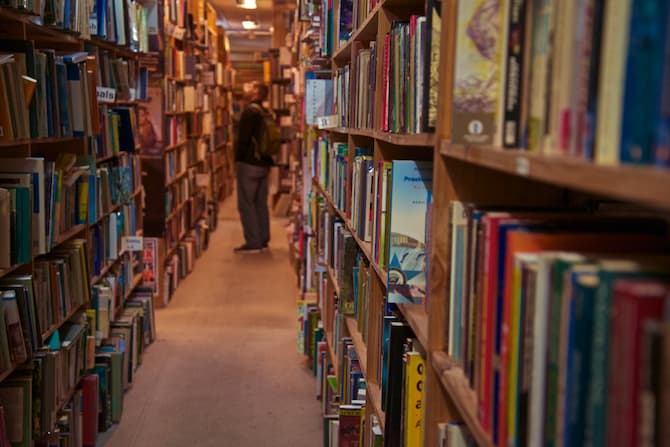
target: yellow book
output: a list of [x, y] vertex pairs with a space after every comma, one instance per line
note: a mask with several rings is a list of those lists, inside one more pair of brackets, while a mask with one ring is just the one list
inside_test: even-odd
[[405, 425], [404, 429], [405, 447], [419, 447], [423, 445], [423, 426], [424, 410], [423, 399], [424, 379], [425, 361], [419, 352], [413, 351], [405, 353]]

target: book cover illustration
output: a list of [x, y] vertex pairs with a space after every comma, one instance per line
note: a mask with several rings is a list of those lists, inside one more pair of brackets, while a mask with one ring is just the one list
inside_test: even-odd
[[459, 1], [453, 100], [453, 142], [459, 144], [483, 144], [492, 142], [494, 131], [494, 119], [497, 100], [500, 71], [499, 61], [500, 45], [502, 0]]
[[426, 295], [426, 261], [425, 224], [428, 202], [428, 195], [432, 185], [432, 163], [407, 160], [393, 161], [391, 193], [390, 241], [388, 271], [388, 303], [408, 303], [421, 304]]

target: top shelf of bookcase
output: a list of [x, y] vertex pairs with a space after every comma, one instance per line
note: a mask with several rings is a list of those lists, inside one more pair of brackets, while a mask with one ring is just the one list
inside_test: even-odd
[[380, 10], [386, 2], [381, 0], [372, 10], [358, 29], [354, 31], [349, 39], [333, 53], [333, 60], [340, 62], [348, 62], [351, 58], [352, 43], [355, 41], [371, 41], [376, 39], [377, 35], [377, 23]]
[[343, 134], [361, 136], [370, 138], [390, 144], [399, 146], [422, 147], [434, 147], [436, 140], [435, 134], [431, 133], [409, 134], [398, 134], [385, 132], [377, 130], [361, 128], [345, 128], [339, 127], [337, 128], [328, 129], [332, 132]]
[[469, 163], [507, 173], [577, 190], [632, 202], [670, 211], [670, 170], [652, 167], [627, 165], [611, 166], [598, 165], [586, 160], [559, 155], [554, 156], [532, 153], [520, 150], [504, 150], [500, 148], [454, 145], [445, 140], [441, 140], [439, 149], [442, 156], [458, 159]]

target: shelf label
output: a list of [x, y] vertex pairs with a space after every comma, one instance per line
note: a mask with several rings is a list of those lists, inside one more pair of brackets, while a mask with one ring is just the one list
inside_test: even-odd
[[317, 127], [320, 129], [326, 129], [333, 128], [337, 127], [337, 115], [328, 115], [330, 116], [325, 116], [317, 117], [316, 120]]
[[102, 87], [97, 87], [96, 89], [98, 102], [103, 103], [114, 103], [116, 99], [116, 91], [114, 88]]
[[181, 40], [183, 39], [186, 32], [186, 29], [181, 27], [175, 27], [172, 34], [175, 39]]
[[143, 236], [127, 236], [123, 237], [122, 244], [124, 251], [131, 251], [129, 252], [138, 251], [143, 251]]
[[530, 162], [527, 158], [523, 157], [518, 157], [516, 160], [516, 172], [520, 175], [524, 176], [528, 176], [530, 172]]

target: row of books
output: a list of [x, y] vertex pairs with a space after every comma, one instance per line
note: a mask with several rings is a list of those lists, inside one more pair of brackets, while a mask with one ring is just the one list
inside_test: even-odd
[[147, 100], [148, 74], [148, 67], [144, 66], [133, 59], [127, 59], [120, 57], [114, 57], [108, 50], [102, 49], [92, 44], [88, 44], [86, 49], [90, 56], [94, 56], [97, 62], [96, 67], [97, 72], [95, 77], [96, 87], [101, 87], [114, 90], [114, 96], [111, 98], [105, 96], [99, 99], [104, 102], [125, 101]]
[[166, 263], [166, 274], [162, 286], [166, 292], [165, 296], [168, 301], [173, 295], [181, 281], [186, 278], [193, 268], [196, 260], [208, 246], [209, 242], [209, 228], [203, 220], [197, 222], [187, 236], [180, 241], [175, 252]]
[[[111, 323], [108, 336], [102, 340], [97, 333], [97, 314], [95, 310], [82, 311], [76, 314], [50, 336], [45, 346], [32, 354], [32, 360], [19, 368], [7, 379], [0, 383], [0, 405], [12, 411], [1, 411], [0, 438], [18, 446], [43, 445], [95, 445], [97, 433], [108, 429], [112, 422], [119, 422], [121, 418], [123, 394], [133, 380], [134, 373], [141, 362], [142, 352], [155, 338], [155, 323], [151, 293], [140, 290], [126, 302], [126, 308], [117, 321]], [[4, 349], [5, 339], [0, 336], [0, 355]]]
[[93, 153], [99, 158], [107, 158], [122, 152], [135, 153], [139, 141], [138, 136], [138, 120], [136, 108], [131, 106], [109, 106], [104, 104], [99, 107], [98, 113], [99, 131], [93, 141], [94, 145]]
[[33, 0], [4, 0], [0, 4], [0, 6], [13, 8], [20, 12], [26, 12], [37, 17], [36, 22], [42, 25], [64, 30], [77, 34], [84, 39], [90, 38], [90, 25], [88, 20], [88, 16], [91, 10], [91, 6], [89, 0], [66, 0], [62, 2], [51, 0], [42, 2]]
[[204, 85], [200, 83], [197, 85], [185, 85], [181, 83], [173, 81], [167, 81], [165, 87], [165, 111], [178, 113], [187, 112], [193, 112], [202, 109], [205, 105], [209, 103], [208, 95], [205, 91]]
[[[549, 0], [539, 5], [527, 1], [504, 5], [488, 18], [501, 24], [501, 30], [493, 39], [487, 40], [486, 24], [478, 19], [484, 6], [465, 1], [459, 2], [456, 53], [454, 67], [453, 141], [457, 143], [490, 144], [506, 148], [521, 148], [531, 151], [571, 155], [595, 160], [599, 164], [635, 163], [668, 166], [666, 110], [665, 105], [668, 74], [666, 58], [668, 42], [668, 7], [664, 4], [645, 9], [646, 2], [624, 1], [614, 6], [600, 0], [587, 4]], [[650, 61], [658, 62], [649, 70]]]
[[125, 156], [116, 161], [104, 163], [97, 169], [91, 168], [94, 164], [90, 157], [77, 156], [73, 154], [60, 153], [56, 162], [37, 157], [1, 159], [0, 178], [0, 205], [9, 212], [0, 215], [0, 235], [6, 243], [0, 248], [0, 266], [5, 267], [28, 262], [31, 257], [47, 253], [60, 242], [61, 236], [77, 226], [94, 223], [120, 205], [135, 206], [131, 196], [136, 192], [135, 188], [139, 183], [139, 166], [131, 156]]
[[287, 101], [287, 96], [290, 95], [290, 85], [288, 84], [272, 83], [270, 91], [270, 105], [271, 109], [276, 110], [287, 110], [294, 101]]
[[452, 202], [450, 206], [451, 268], [448, 296], [448, 352], [462, 367], [478, 397], [478, 415], [483, 428], [491, 433], [494, 442], [527, 445], [559, 442], [574, 445], [634, 445], [663, 436], [663, 426], [652, 422], [662, 420], [667, 398], [660, 391], [666, 385], [662, 376], [667, 359], [668, 319], [664, 310], [668, 305], [668, 258], [662, 255], [667, 247], [666, 223], [661, 220], [620, 216], [610, 213], [588, 214], [579, 210], [559, 210], [481, 206], [475, 203]]
[[196, 65], [198, 64], [198, 56], [175, 48], [171, 48], [166, 51], [165, 70], [166, 75], [181, 81], [194, 80], [197, 73]]
[[348, 168], [349, 160], [348, 149], [344, 143], [331, 143], [323, 136], [315, 142], [312, 163], [312, 173], [332, 198], [334, 205], [349, 218], [350, 227], [363, 242], [370, 243], [372, 260], [389, 272], [389, 299], [393, 302], [406, 302], [421, 303], [425, 295], [426, 245], [427, 225], [430, 221], [428, 215], [430, 208], [432, 180], [432, 163], [409, 160], [374, 161], [371, 149], [356, 148], [352, 169]]
[[150, 48], [149, 28], [158, 29], [158, 19], [157, 12], [158, 4], [154, 2], [143, 3], [129, 0], [89, 0], [91, 4], [89, 10], [89, 25], [90, 35], [106, 40], [120, 46], [127, 47], [132, 51], [145, 53], [151, 49], [158, 50], [158, 48]]
[[124, 251], [123, 238], [137, 235], [137, 225], [136, 218], [137, 208], [134, 204], [121, 206], [120, 210], [112, 213], [91, 227], [89, 232], [90, 246], [89, 268], [93, 277], [98, 277], [102, 271], [118, 260], [123, 255]]
[[[426, 92], [424, 88], [425, 77], [431, 73], [425, 71], [429, 47], [426, 46], [426, 16], [411, 15], [408, 22], [397, 21], [393, 23], [390, 32], [386, 34], [382, 47], [382, 103], [381, 130], [396, 133], [418, 133], [428, 131], [427, 122], [423, 117], [427, 112], [425, 101]], [[365, 94], [365, 84], [361, 85]]]
[[1, 139], [8, 140], [28, 138], [50, 137], [95, 136], [97, 123], [94, 119], [97, 115], [97, 103], [93, 81], [88, 71], [94, 60], [89, 61], [87, 52], [71, 53], [57, 53], [53, 50], [36, 50], [34, 41], [3, 39], [0, 45], [0, 122], [2, 129]]
[[[352, 54], [351, 73], [352, 95], [350, 121], [351, 127], [360, 128], [374, 128], [375, 124], [374, 120], [375, 98], [377, 79], [376, 66], [377, 68], [377, 49], [376, 42], [373, 41], [369, 43], [369, 48], [363, 48], [361, 42], [357, 41], [352, 44]], [[347, 128], [350, 124], [342, 124]]]

